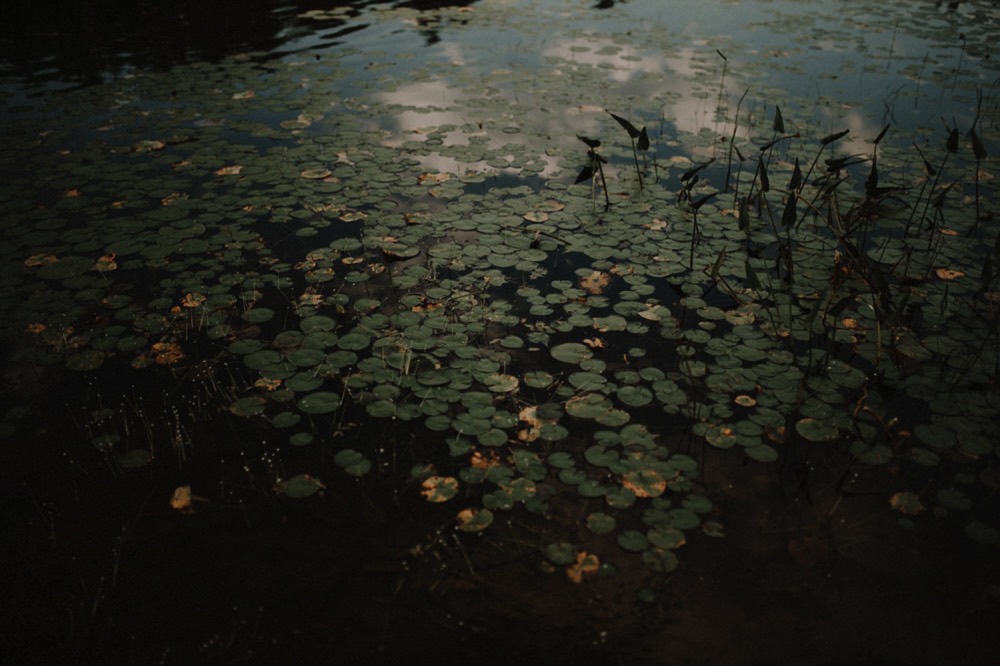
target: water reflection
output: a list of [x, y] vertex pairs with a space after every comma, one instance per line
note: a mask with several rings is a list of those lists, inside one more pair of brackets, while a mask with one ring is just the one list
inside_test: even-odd
[[[323, 29], [323, 43], [329, 47], [365, 25], [352, 22], [370, 5], [386, 3], [357, 0], [336, 3], [336, 10], [323, 12], [318, 21], [314, 3], [297, 0], [276, 6], [267, 0], [246, 0], [238, 4], [178, 0], [171, 2], [132, 2], [128, 0], [96, 0], [68, 3], [46, 0], [39, 2], [17, 2], [5, 8], [4, 22], [8, 28], [0, 44], [0, 73], [17, 76], [35, 85], [47, 82], [99, 83], [136, 70], [166, 70], [179, 64], [200, 61], [216, 62], [235, 53], [254, 51], [264, 57], [281, 54], [285, 43], [305, 38], [319, 29]], [[476, 0], [400, 0], [391, 6], [427, 11], [449, 7], [468, 7]], [[418, 30], [429, 45], [441, 41], [434, 19], [430, 16], [418, 20]]]

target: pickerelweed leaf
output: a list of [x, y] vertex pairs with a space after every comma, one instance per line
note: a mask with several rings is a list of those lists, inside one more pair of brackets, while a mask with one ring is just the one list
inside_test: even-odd
[[821, 144], [825, 146], [838, 140], [842, 138], [850, 132], [849, 128], [841, 131], [825, 136], [821, 139]]
[[640, 135], [640, 131], [628, 120], [609, 111], [608, 112], [627, 132], [632, 139], [637, 139]]

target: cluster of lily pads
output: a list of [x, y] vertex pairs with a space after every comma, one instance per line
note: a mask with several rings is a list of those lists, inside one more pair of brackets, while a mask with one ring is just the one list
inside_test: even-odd
[[[710, 160], [702, 137], [652, 137], [619, 114], [587, 113], [588, 135], [604, 138], [585, 155], [562, 117], [531, 109], [536, 125], [515, 122], [503, 101], [509, 70], [480, 78], [481, 96], [440, 105], [381, 102], [372, 93], [346, 99], [331, 113], [330, 89], [361, 90], [321, 64], [234, 61], [188, 71], [186, 90], [166, 89], [159, 75], [67, 93], [74, 119], [54, 128], [43, 107], [13, 114], [16, 135], [30, 138], [3, 149], [21, 160], [26, 173], [8, 182], [2, 205], [18, 222], [0, 242], [6, 263], [2, 306], [18, 358], [87, 372], [175, 370], [210, 358], [239, 359], [250, 388], [225, 405], [231, 413], [273, 427], [282, 446], [331, 448], [345, 478], [320, 480], [322, 470], [304, 469], [279, 480], [276, 490], [300, 498], [352, 477], [392, 473], [381, 462], [385, 441], [342, 443], [336, 435], [346, 410], [415, 428], [432, 448], [398, 481], [429, 503], [453, 504], [457, 531], [485, 531], [500, 511], [548, 512], [553, 497], [573, 493], [592, 508], [577, 539], [543, 543], [543, 554], [575, 580], [600, 569], [601, 556], [588, 550], [586, 533], [616, 533], [618, 544], [657, 571], [673, 571], [687, 530], [722, 536], [710, 499], [697, 491], [698, 465], [678, 444], [684, 436], [767, 465], [789, 451], [843, 446], [863, 465], [905, 464], [933, 472], [943, 460], [964, 463], [928, 495], [916, 488], [898, 488], [886, 505], [912, 515], [932, 501], [938, 512], [967, 512], [977, 497], [997, 488], [998, 341], [995, 198], [979, 171], [986, 149], [973, 126], [930, 145], [926, 159], [877, 135], [864, 156], [837, 152], [846, 132], [817, 137], [806, 120], [790, 130], [776, 109], [771, 137], [733, 135], [727, 157]], [[573, 182], [577, 171], [606, 158], [607, 179]], [[995, 543], [997, 530], [976, 518], [967, 521], [970, 537]], [[427, 116], [427, 125], [403, 130], [370, 120]], [[385, 76], [378, 95], [406, 85]], [[89, 125], [101, 139], [69, 129]]]

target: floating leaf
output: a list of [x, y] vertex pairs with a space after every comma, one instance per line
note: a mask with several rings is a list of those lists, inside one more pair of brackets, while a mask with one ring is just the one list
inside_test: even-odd
[[454, 497], [458, 491], [458, 480], [453, 477], [434, 476], [430, 476], [422, 482], [423, 489], [421, 493], [429, 502], [436, 503], [442, 503], [447, 501]]
[[649, 547], [649, 541], [644, 533], [634, 530], [625, 530], [617, 537], [617, 541], [620, 547], [630, 552], [641, 552], [645, 550]]
[[496, 373], [483, 377], [483, 382], [491, 392], [498, 393], [510, 393], [516, 391], [519, 385], [519, 381], [516, 376]]
[[182, 360], [185, 356], [179, 345], [173, 342], [160, 342], [152, 345], [151, 350], [154, 362], [161, 365], [172, 365]]
[[725, 449], [730, 448], [736, 444], [737, 440], [736, 434], [732, 427], [724, 425], [712, 425], [707, 428], [704, 435], [707, 442], [716, 448]]
[[936, 494], [936, 498], [939, 504], [944, 507], [951, 510], [969, 510], [972, 506], [972, 500], [966, 495], [957, 489], [951, 488], [941, 488]]
[[601, 294], [610, 283], [610, 276], [606, 273], [599, 271], [595, 271], [580, 279], [580, 286], [592, 294]]
[[487, 528], [493, 521], [493, 513], [487, 509], [483, 508], [467, 508], [460, 511], [457, 516], [458, 530], [466, 532], [478, 532]]
[[707, 536], [715, 538], [723, 538], [725, 535], [723, 525], [716, 521], [706, 521], [702, 526], [702, 532]]
[[600, 568], [600, 559], [595, 555], [581, 551], [577, 553], [575, 561], [567, 567], [566, 572], [568, 578], [573, 582], [579, 584], [585, 576], [591, 576], [597, 573]]
[[681, 547], [686, 544], [686, 539], [684, 533], [680, 530], [672, 526], [665, 524], [660, 524], [650, 528], [647, 532], [647, 537], [650, 543], [660, 548], [669, 549], [676, 549]]
[[935, 269], [935, 274], [941, 279], [947, 281], [953, 281], [966, 275], [963, 271], [940, 267]]
[[251, 396], [239, 399], [230, 405], [229, 409], [232, 414], [243, 417], [249, 417], [258, 415], [264, 412], [266, 404], [266, 400], [259, 396]]
[[357, 451], [352, 449], [345, 449], [338, 452], [334, 457], [334, 463], [343, 469], [348, 474], [357, 477], [363, 476], [371, 470], [372, 464], [364, 455]]
[[796, 432], [805, 439], [815, 442], [825, 442], [832, 441], [838, 438], [840, 433], [836, 426], [814, 418], [807, 417], [799, 420], [796, 424]]
[[149, 464], [153, 459], [152, 453], [146, 449], [132, 449], [124, 455], [118, 457], [117, 461], [120, 467], [124, 469], [132, 469], [142, 467]]
[[679, 565], [679, 560], [674, 551], [657, 547], [646, 549], [642, 554], [642, 561], [650, 570], [660, 573], [670, 573], [676, 570]]
[[605, 534], [610, 532], [615, 528], [616, 524], [615, 518], [603, 512], [593, 512], [587, 516], [586, 525], [588, 529], [597, 534]]
[[174, 509], [183, 513], [190, 513], [194, 511], [194, 501], [205, 501], [201, 498], [193, 495], [192, 494], [190, 485], [186, 486], [177, 487], [173, 493], [170, 500], [170, 506]]
[[893, 494], [890, 498], [890, 506], [900, 512], [906, 515], [917, 515], [923, 512], [925, 508], [919, 500], [919, 496], [915, 493], [907, 491], [904, 491]]
[[553, 564], [560, 565], [569, 565], [576, 562], [577, 550], [572, 544], [565, 542], [558, 542], [547, 545], [544, 549], [544, 554]]
[[315, 180], [322, 179], [329, 177], [332, 173], [329, 169], [323, 168], [316, 168], [312, 169], [306, 169], [299, 173], [302, 178]]
[[310, 393], [297, 402], [297, 407], [302, 411], [311, 414], [326, 414], [334, 411], [341, 406], [342, 402], [340, 394], [332, 392], [321, 392]]
[[978, 543], [985, 544], [996, 544], [1000, 539], [1000, 531], [979, 521], [973, 521], [966, 526], [964, 531], [968, 538]]
[[639, 498], [657, 497], [663, 494], [667, 487], [667, 483], [660, 473], [653, 469], [644, 469], [626, 472], [623, 476], [622, 486], [632, 491]]
[[102, 365], [106, 357], [104, 352], [93, 349], [88, 349], [72, 355], [67, 360], [66, 365], [69, 369], [79, 371], [89, 371], [94, 370]]
[[302, 498], [310, 496], [326, 488], [326, 487], [319, 479], [308, 474], [301, 474], [286, 480], [279, 481], [276, 487], [277, 492], [292, 498]]
[[98, 258], [94, 265], [94, 269], [99, 272], [108, 272], [118, 270], [118, 265], [116, 261], [116, 254], [112, 252]]

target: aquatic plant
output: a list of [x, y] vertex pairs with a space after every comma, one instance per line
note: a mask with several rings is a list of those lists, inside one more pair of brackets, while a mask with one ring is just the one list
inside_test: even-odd
[[645, 152], [649, 149], [650, 143], [645, 125], [639, 130], [628, 120], [609, 111], [608, 112], [628, 134], [631, 142], [636, 174], [640, 190], [644, 187], [642, 172], [639, 165], [637, 150]]

